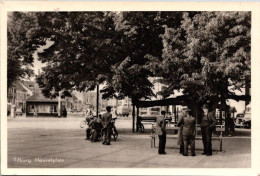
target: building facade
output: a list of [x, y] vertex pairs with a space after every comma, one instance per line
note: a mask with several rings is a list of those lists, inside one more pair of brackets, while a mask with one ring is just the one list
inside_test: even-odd
[[21, 81], [16, 81], [13, 85], [12, 87], [8, 88], [7, 99], [9, 105], [13, 104], [16, 108], [20, 108], [24, 110], [25, 112], [26, 106], [26, 101], [29, 97], [33, 95], [33, 92]]
[[[34, 95], [27, 99], [26, 102], [26, 116], [37, 116], [35, 117], [42, 116], [58, 116], [58, 110], [59, 112], [58, 103], [58, 98], [52, 99], [44, 97], [41, 93], [37, 92], [39, 93], [34, 93]], [[62, 107], [60, 110], [60, 114], [62, 111]]]

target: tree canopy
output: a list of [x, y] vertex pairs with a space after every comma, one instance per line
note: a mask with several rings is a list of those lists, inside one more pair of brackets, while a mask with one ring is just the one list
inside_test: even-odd
[[7, 84], [10, 88], [14, 82], [22, 78], [29, 77], [33, 74], [33, 70], [31, 68], [33, 61], [33, 55], [37, 48], [44, 43], [37, 43], [32, 41], [33, 38], [38, 37], [33, 35], [33, 30], [38, 30], [39, 26], [37, 26], [37, 18], [30, 13], [26, 13], [14, 12], [12, 13], [8, 13], [8, 20], [7, 39], [8, 57], [7, 68], [8, 80]]
[[[227, 98], [235, 93], [230, 91], [230, 87], [234, 90], [241, 90], [245, 85], [245, 79], [250, 79], [251, 61], [250, 55], [251, 43], [250, 33], [251, 23], [251, 17], [249, 12], [202, 12], [191, 17], [188, 13], [183, 13], [183, 17], [182, 24], [177, 28], [165, 27], [165, 33], [161, 36], [163, 41], [164, 49], [163, 47], [162, 61], [154, 57], [150, 64], [153, 72], [162, 77], [162, 81], [165, 85], [162, 94], [168, 96], [175, 90], [183, 90], [184, 94], [198, 101], [203, 101], [218, 97]], [[219, 103], [218, 100], [214, 103]], [[161, 62], [164, 64], [159, 64]]]
[[[54, 44], [39, 53], [39, 60], [48, 65], [43, 69], [43, 74], [38, 77], [38, 81], [46, 96], [56, 96], [59, 91], [80, 90], [78, 91], [93, 90], [96, 84], [106, 84], [102, 91], [105, 98], [116, 96], [120, 98], [127, 96], [135, 100], [148, 99], [152, 96], [157, 96], [152, 92], [153, 84], [149, 81], [149, 77], [159, 77], [164, 86], [161, 93], [165, 99], [176, 90], [181, 90], [187, 96], [194, 100], [201, 101], [212, 100], [212, 96], [226, 98], [234, 94], [229, 89], [240, 90], [244, 85], [245, 79], [250, 79], [250, 66], [251, 16], [250, 12], [57, 12], [16, 13], [12, 25], [8, 25], [11, 36], [17, 33], [23, 37], [15, 40], [26, 42], [27, 45], [20, 45], [26, 48], [27, 53], [15, 54], [14, 61], [26, 57], [29, 65], [32, 61], [31, 55], [38, 47], [50, 42]], [[31, 24], [20, 24], [24, 27], [18, 30], [14, 25], [29, 18], [30, 16]], [[16, 50], [16, 44], [10, 42], [10, 54]], [[8, 79], [13, 77], [8, 69]], [[12, 62], [12, 57], [8, 58], [8, 62]], [[9, 41], [14, 40], [10, 37]]]

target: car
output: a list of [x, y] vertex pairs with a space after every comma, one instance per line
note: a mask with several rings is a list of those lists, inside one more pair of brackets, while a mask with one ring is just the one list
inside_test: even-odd
[[141, 116], [140, 114], [140, 118], [143, 120], [148, 121], [156, 121], [158, 115], [159, 115], [161, 114], [157, 111], [146, 111], [148, 112], [143, 112]]
[[237, 115], [235, 119], [235, 127], [242, 128], [240, 127], [244, 127], [244, 118], [245, 114], [244, 113], [241, 113], [237, 114]]
[[124, 116], [128, 117], [130, 114], [130, 108], [126, 106], [119, 106], [118, 108], [117, 106], [116, 112], [117, 110], [116, 114], [117, 112], [118, 116], [123, 116], [124, 118]]
[[250, 130], [251, 126], [251, 113], [245, 113], [244, 120], [243, 118], [243, 123], [245, 127], [245, 128], [249, 128]]
[[16, 108], [16, 110], [15, 114], [18, 115], [22, 116], [22, 108]]

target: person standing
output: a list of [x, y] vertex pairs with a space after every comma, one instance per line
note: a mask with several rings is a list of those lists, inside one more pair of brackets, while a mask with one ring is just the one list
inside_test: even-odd
[[202, 141], [203, 141], [204, 151], [202, 154], [207, 156], [211, 156], [212, 154], [212, 135], [213, 129], [215, 126], [217, 122], [215, 117], [213, 113], [209, 111], [208, 105], [203, 105], [203, 112], [204, 112], [201, 125]]
[[[184, 150], [184, 145], [182, 132], [183, 128], [183, 124], [179, 125], [177, 126], [179, 126], [178, 133], [177, 143], [180, 147], [180, 153], [183, 154]], [[184, 110], [188, 108], [187, 107], [183, 107], [182, 111], [180, 112], [179, 117], [177, 124], [178, 124], [179, 121], [186, 116], [186, 111]]]
[[190, 144], [191, 148], [191, 154], [192, 156], [196, 156], [195, 151], [195, 133], [196, 119], [191, 115], [191, 111], [190, 109], [186, 109], [186, 115], [179, 119], [178, 123], [178, 127], [179, 126], [183, 125], [183, 127], [182, 131], [184, 147], [183, 156], [188, 156], [188, 147]]
[[166, 154], [165, 150], [166, 138], [166, 127], [165, 116], [166, 112], [165, 111], [161, 111], [161, 115], [157, 117], [156, 124], [156, 133], [158, 134], [159, 140], [159, 145], [158, 154]]
[[65, 107], [64, 108], [62, 115], [63, 113], [63, 117], [65, 117], [66, 119], [67, 115], [67, 111]]
[[112, 130], [111, 119], [112, 121], [111, 107], [109, 106], [107, 106], [106, 109], [107, 112], [103, 114], [102, 122], [103, 128], [104, 133], [103, 140], [102, 144], [105, 145], [111, 145], [110, 143]]
[[86, 129], [86, 136], [85, 140], [89, 140], [90, 139], [93, 122], [93, 119], [91, 119], [87, 117], [86, 120], [86, 121], [88, 125]]
[[97, 142], [99, 137], [100, 137], [100, 133], [102, 128], [101, 120], [100, 116], [96, 117], [96, 115], [93, 120], [93, 123], [91, 131], [91, 141], [93, 142]]

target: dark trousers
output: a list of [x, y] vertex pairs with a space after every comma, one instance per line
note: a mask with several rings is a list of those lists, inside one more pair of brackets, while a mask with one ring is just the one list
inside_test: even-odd
[[162, 134], [164, 135], [158, 135], [159, 139], [159, 147], [158, 152], [159, 154], [164, 153], [165, 153], [165, 149], [166, 139], [166, 134]]
[[91, 135], [91, 128], [87, 128], [86, 133], [86, 138], [89, 139]]
[[204, 154], [208, 154], [212, 155], [212, 128], [208, 127], [210, 126], [204, 126], [206, 127], [201, 127], [202, 138], [204, 149]]
[[187, 155], [188, 155], [188, 147], [190, 144], [191, 148], [191, 154], [194, 155], [195, 155], [195, 136], [193, 135], [183, 135], [184, 147], [184, 153], [182, 154]]
[[100, 130], [98, 129], [92, 129], [91, 134], [91, 140], [94, 142], [98, 141], [99, 136], [100, 132]]
[[182, 144], [180, 146], [180, 153], [183, 154], [184, 152], [184, 143], [182, 141]]
[[105, 128], [103, 128], [104, 135], [103, 133], [104, 136], [103, 137], [103, 143], [110, 144], [112, 131], [112, 127], [113, 126], [109, 125]]

